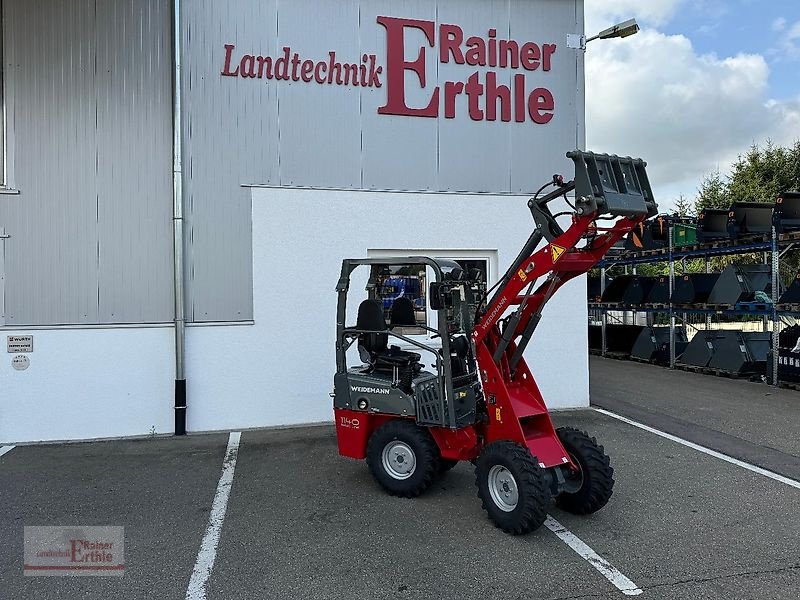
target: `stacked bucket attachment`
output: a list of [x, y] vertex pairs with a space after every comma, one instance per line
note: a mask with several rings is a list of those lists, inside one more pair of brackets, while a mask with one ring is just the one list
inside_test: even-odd
[[748, 265], [730, 265], [722, 272], [707, 299], [707, 304], [733, 307], [741, 303], [752, 303], [757, 301], [756, 293], [760, 292], [771, 298], [771, 270], [770, 265], [756, 264]]
[[777, 233], [786, 233], [800, 230], [800, 192], [783, 192], [778, 197], [774, 206], [772, 217], [772, 221]]
[[669, 244], [669, 217], [665, 215], [659, 215], [651, 219], [640, 223], [625, 237], [625, 250], [637, 252], [648, 250], [654, 250], [666, 248]]
[[669, 276], [661, 276], [654, 278], [646, 301], [649, 304], [668, 304], [670, 301], [669, 280]]
[[[645, 327], [638, 325], [614, 324], [608, 324], [606, 327], [606, 348], [607, 352], [627, 356], [631, 355], [636, 342]], [[602, 349], [602, 333], [601, 326], [597, 325], [590, 325], [589, 330], [589, 349], [598, 352]]]
[[[670, 361], [670, 339], [669, 326], [644, 327], [635, 341], [631, 351], [631, 357], [642, 361], [668, 365]], [[688, 344], [685, 329], [681, 327], [675, 327], [675, 333], [676, 355], [680, 355]]]
[[728, 215], [729, 211], [724, 209], [713, 209], [707, 208], [702, 210], [698, 216], [697, 225], [697, 241], [701, 243], [706, 242], [729, 239], [728, 224]]
[[621, 304], [623, 301], [625, 292], [632, 279], [636, 276], [630, 275], [619, 275], [606, 284], [605, 290], [602, 295], [601, 301], [605, 303]]
[[617, 304], [629, 306], [636, 306], [647, 302], [652, 288], [656, 281], [655, 277], [642, 276], [636, 275], [623, 275], [615, 278], [607, 285], [605, 291], [600, 298], [603, 303]]
[[[601, 277], [589, 275], [587, 278], [587, 298], [588, 302], [596, 303], [601, 301], [602, 294], [601, 291]], [[609, 282], [610, 278], [607, 278], [607, 282]]]
[[788, 286], [779, 299], [779, 304], [800, 304], [800, 272], [798, 272], [790, 285]]
[[755, 202], [734, 202], [731, 206], [728, 213], [728, 234], [731, 239], [752, 235], [770, 235], [773, 219], [773, 205], [765, 203]]
[[757, 375], [766, 373], [766, 365], [771, 342], [771, 332], [746, 332], [735, 330], [707, 330], [697, 332], [680, 357], [680, 363], [686, 365], [706, 368], [732, 374], [743, 375]]
[[708, 298], [719, 277], [718, 273], [693, 273], [675, 277], [672, 298], [672, 302], [677, 305], [694, 304], [703, 304], [708, 302]]

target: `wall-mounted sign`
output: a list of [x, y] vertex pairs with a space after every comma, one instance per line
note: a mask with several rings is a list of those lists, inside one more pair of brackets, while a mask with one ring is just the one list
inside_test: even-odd
[[22, 371], [26, 370], [30, 365], [30, 360], [28, 356], [23, 354], [18, 354], [12, 358], [12, 366], [15, 370]]
[[[307, 58], [286, 45], [279, 56], [264, 56], [238, 51], [234, 44], [224, 44], [224, 61], [221, 71], [223, 77], [310, 83], [341, 86], [386, 88], [386, 102], [377, 109], [377, 114], [456, 119], [458, 96], [467, 98], [466, 107], [470, 120], [546, 124], [553, 118], [556, 103], [553, 94], [547, 87], [533, 87], [528, 85], [525, 73], [550, 71], [557, 44], [501, 38], [496, 27], [487, 28], [479, 35], [469, 35], [457, 24], [437, 24], [433, 21], [379, 16], [376, 23], [386, 31], [386, 55], [383, 65], [377, 55], [367, 53], [344, 62], [338, 60], [336, 51], [329, 51], [327, 57]], [[464, 68], [463, 77], [430, 85], [437, 77], [425, 59], [428, 52], [434, 53], [438, 63]], [[425, 103], [410, 106], [406, 83], [425, 91]], [[425, 43], [408, 41], [419, 38], [421, 33]], [[497, 82], [503, 80], [509, 81], [509, 86]], [[413, 61], [406, 56], [417, 56]]]
[[7, 352], [15, 354], [20, 353], [29, 353], [33, 352], [33, 335], [13, 336], [7, 336]]

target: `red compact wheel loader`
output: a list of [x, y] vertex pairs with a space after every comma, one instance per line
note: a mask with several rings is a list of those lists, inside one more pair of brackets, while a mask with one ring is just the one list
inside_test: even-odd
[[[488, 291], [481, 275], [453, 261], [419, 256], [344, 260], [338, 285], [336, 361], [333, 398], [339, 454], [366, 461], [376, 481], [392, 495], [417, 497], [442, 473], [462, 461], [474, 462], [478, 494], [492, 522], [510, 534], [523, 534], [541, 526], [553, 499], [564, 509], [581, 515], [596, 512], [609, 501], [614, 482], [609, 458], [593, 437], [574, 428], [554, 428], [540, 392], [523, 355], [541, 317], [543, 307], [564, 283], [594, 267], [614, 244], [645, 219], [658, 213], [643, 160], [574, 150], [566, 155], [575, 163], [575, 179], [567, 183], [556, 175], [527, 202], [536, 226], [511, 267]], [[430, 279], [426, 300], [435, 317], [435, 328], [419, 317], [419, 298], [410, 299], [385, 284], [398, 276]], [[360, 266], [368, 267], [367, 299], [359, 304], [355, 326], [347, 326], [347, 295], [353, 272]], [[572, 210], [554, 215], [547, 204], [561, 197]], [[347, 352], [355, 343], [362, 364], [348, 369]], [[571, 215], [571, 221], [564, 231], [557, 218]], [[422, 356], [432, 359], [431, 370], [424, 368]], [[574, 191], [574, 205], [566, 195]], [[542, 195], [550, 185], [556, 189]]]

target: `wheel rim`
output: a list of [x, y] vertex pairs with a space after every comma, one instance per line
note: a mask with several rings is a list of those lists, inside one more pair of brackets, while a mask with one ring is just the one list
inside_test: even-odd
[[516, 508], [519, 498], [519, 493], [516, 480], [510, 471], [505, 467], [501, 465], [495, 465], [489, 470], [488, 477], [488, 488], [493, 501], [497, 507], [506, 512], [511, 512]]
[[563, 491], [567, 493], [576, 493], [581, 490], [584, 484], [584, 477], [583, 470], [580, 463], [575, 455], [571, 453], [568, 453], [570, 458], [573, 463], [577, 467], [577, 471], [570, 471], [565, 478], [565, 482]]
[[404, 442], [395, 440], [385, 446], [382, 453], [382, 463], [385, 471], [393, 478], [397, 480], [405, 480], [412, 476], [416, 467], [416, 458], [414, 452], [409, 445]]

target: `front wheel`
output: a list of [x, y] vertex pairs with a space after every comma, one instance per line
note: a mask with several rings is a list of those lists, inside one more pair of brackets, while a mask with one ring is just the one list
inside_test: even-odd
[[603, 446], [597, 444], [596, 439], [577, 429], [566, 427], [557, 429], [557, 435], [574, 464], [578, 467], [578, 471], [572, 473], [567, 476], [563, 491], [556, 498], [557, 505], [564, 510], [576, 514], [589, 514], [597, 511], [607, 504], [613, 492], [614, 480], [609, 457], [605, 454]]
[[410, 421], [398, 419], [389, 421], [376, 430], [370, 437], [367, 448], [367, 464], [374, 478], [390, 494], [408, 498], [418, 496], [430, 486], [439, 470], [439, 452], [435, 442], [429, 431], [416, 425]]
[[482, 451], [476, 462], [476, 483], [483, 507], [497, 527], [508, 533], [515, 535], [527, 533], [540, 527], [546, 519], [548, 507], [551, 501], [546, 475], [528, 449], [509, 441], [501, 441], [490, 444]]

